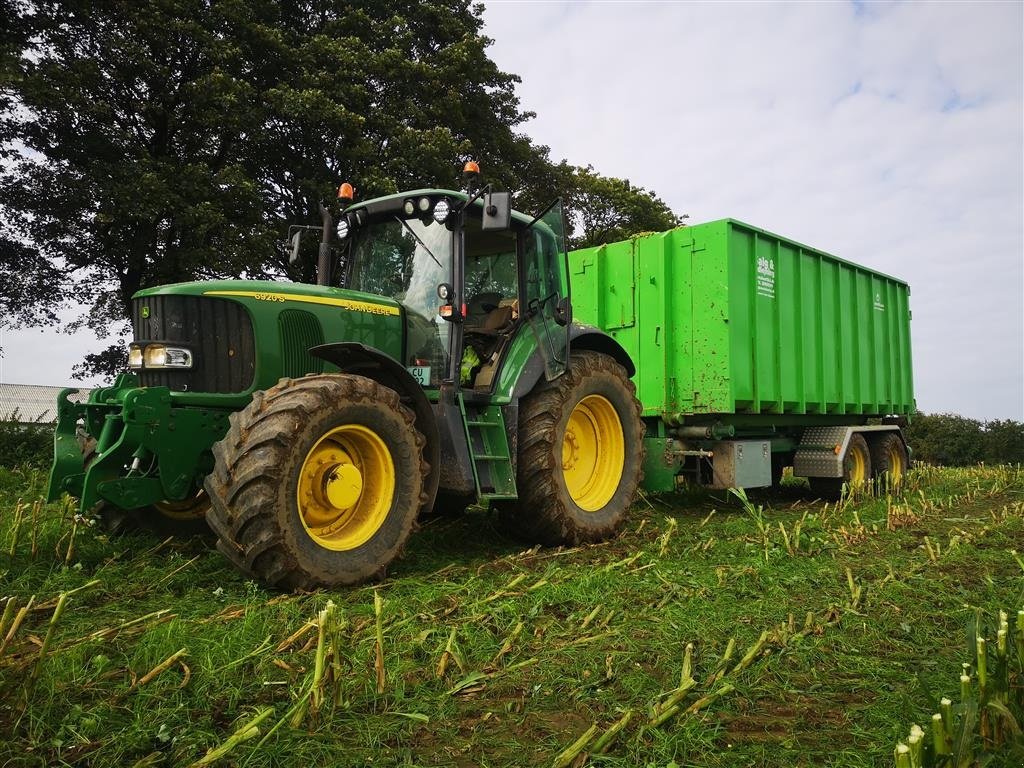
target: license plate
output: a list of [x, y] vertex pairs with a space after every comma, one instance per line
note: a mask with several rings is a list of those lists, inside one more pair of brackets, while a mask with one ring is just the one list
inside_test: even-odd
[[431, 366], [411, 366], [406, 369], [420, 385], [425, 387], [430, 385]]

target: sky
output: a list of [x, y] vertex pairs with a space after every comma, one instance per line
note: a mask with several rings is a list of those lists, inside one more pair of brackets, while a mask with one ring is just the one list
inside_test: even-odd
[[[494, 40], [490, 56], [502, 69], [519, 75], [522, 107], [538, 114], [522, 128], [536, 142], [550, 147], [551, 155], [651, 189], [691, 223], [733, 217], [906, 280], [910, 284], [916, 404], [925, 412], [952, 412], [979, 419], [1024, 417], [1024, 3], [875, 3], [499, 2], [486, 2], [484, 33]], [[47, 330], [0, 331], [0, 382], [65, 384], [82, 353], [106, 346], [87, 333], [69, 335]]]

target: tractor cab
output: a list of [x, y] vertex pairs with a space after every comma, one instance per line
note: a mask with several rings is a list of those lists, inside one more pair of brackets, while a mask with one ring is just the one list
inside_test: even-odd
[[436, 389], [445, 384], [481, 394], [492, 393], [503, 361], [520, 333], [530, 333], [540, 347], [547, 379], [553, 379], [565, 371], [568, 355], [569, 293], [560, 200], [553, 203], [537, 217], [510, 210], [510, 195], [485, 188], [473, 193], [439, 189], [416, 190], [345, 206], [324, 230], [329, 257], [321, 244], [319, 284], [396, 300], [402, 308], [405, 332], [401, 364], [423, 388]]

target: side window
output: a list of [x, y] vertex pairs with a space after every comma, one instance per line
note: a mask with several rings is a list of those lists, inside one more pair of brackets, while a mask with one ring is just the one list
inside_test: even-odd
[[478, 320], [500, 306], [506, 305], [518, 299], [518, 282], [515, 235], [511, 232], [480, 231], [479, 222], [471, 219], [466, 223], [465, 291], [468, 313], [467, 322]]

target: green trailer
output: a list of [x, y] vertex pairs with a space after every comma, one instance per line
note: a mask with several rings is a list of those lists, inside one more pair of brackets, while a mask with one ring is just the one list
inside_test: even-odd
[[720, 487], [769, 485], [788, 464], [823, 492], [834, 494], [842, 481], [863, 481], [906, 466], [908, 453], [898, 423], [914, 411], [910, 339], [909, 286], [904, 282], [730, 218], [572, 252], [569, 256], [574, 318], [601, 328], [624, 347], [637, 367], [635, 380], [647, 427], [647, 481], [650, 490], [667, 490], [683, 477]]

